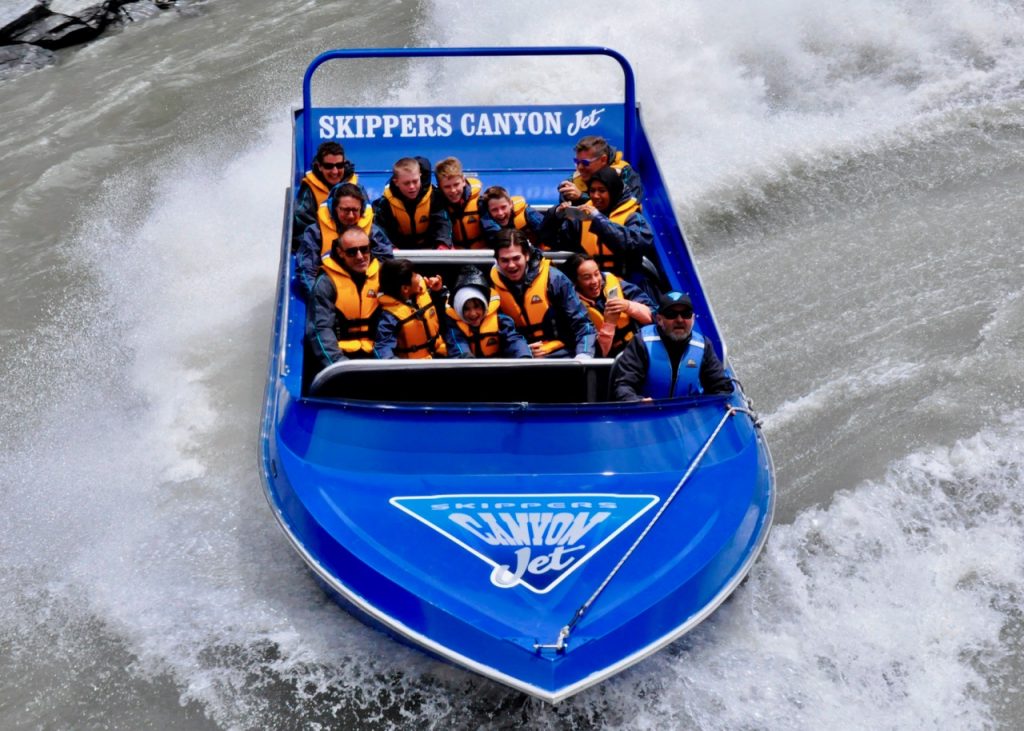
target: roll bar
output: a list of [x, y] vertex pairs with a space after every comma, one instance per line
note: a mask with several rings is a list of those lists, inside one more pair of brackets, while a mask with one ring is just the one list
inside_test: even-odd
[[481, 57], [603, 55], [610, 57], [618, 62], [623, 71], [625, 84], [624, 156], [628, 159], [633, 159], [635, 147], [636, 113], [635, 78], [631, 65], [619, 52], [605, 47], [589, 46], [557, 46], [553, 47], [504, 47], [421, 48], [336, 49], [324, 52], [316, 57], [307, 68], [303, 80], [303, 165], [309, 167], [314, 156], [312, 120], [311, 80], [314, 72], [325, 62], [336, 59], [430, 57]]

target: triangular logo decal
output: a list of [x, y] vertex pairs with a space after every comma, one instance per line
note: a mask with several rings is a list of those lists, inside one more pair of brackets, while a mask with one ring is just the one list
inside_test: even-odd
[[654, 495], [556, 493], [552, 494], [472, 494], [392, 497], [391, 504], [449, 539], [491, 566], [490, 582], [500, 588], [522, 587], [539, 594], [549, 592], [660, 500]]

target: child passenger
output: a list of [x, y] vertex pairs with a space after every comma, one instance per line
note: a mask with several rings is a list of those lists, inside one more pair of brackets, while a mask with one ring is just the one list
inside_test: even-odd
[[380, 269], [378, 302], [379, 318], [373, 351], [377, 359], [409, 358], [416, 359], [446, 357], [447, 349], [438, 312], [448, 295], [440, 276], [423, 277], [415, 271], [413, 263], [407, 259], [393, 259], [382, 263]]
[[527, 341], [516, 329], [511, 318], [500, 312], [500, 297], [491, 288], [485, 276], [476, 267], [468, 266], [463, 268], [457, 281], [451, 305], [447, 309], [449, 337], [449, 356], [463, 358], [483, 358], [490, 357], [513, 358], [531, 358], [532, 354]]

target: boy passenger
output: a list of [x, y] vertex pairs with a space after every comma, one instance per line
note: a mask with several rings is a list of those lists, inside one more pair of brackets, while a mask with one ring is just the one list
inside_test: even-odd
[[352, 162], [346, 159], [343, 147], [335, 141], [326, 141], [319, 146], [310, 171], [307, 171], [300, 183], [294, 211], [292, 248], [293, 254], [299, 246], [304, 232], [308, 226], [316, 222], [317, 210], [327, 199], [332, 189], [343, 181], [358, 184], [358, 178]]
[[334, 242], [329, 255], [323, 261], [322, 272], [313, 286], [307, 313], [306, 342], [321, 368], [348, 359], [367, 358], [371, 356], [374, 342], [371, 323], [378, 306], [379, 272], [380, 262], [372, 256], [369, 238], [363, 230], [355, 227], [346, 229]]
[[437, 162], [435, 170], [438, 186], [443, 195], [443, 204], [451, 226], [451, 236], [454, 247], [460, 249], [485, 249], [479, 204], [482, 183], [477, 178], [466, 178], [460, 161], [452, 156]]
[[532, 358], [530, 346], [517, 330], [511, 318], [500, 311], [500, 296], [492, 290], [488, 281], [477, 267], [467, 266], [461, 271], [454, 290], [451, 306], [447, 309], [450, 348], [449, 353], [450, 357], [469, 358], [499, 357], [504, 358]]
[[615, 357], [635, 335], [639, 328], [653, 321], [652, 310], [657, 309], [654, 301], [636, 285], [622, 280], [610, 272], [601, 272], [594, 258], [585, 254], [575, 254], [563, 265], [563, 270], [573, 283], [597, 331], [598, 354], [604, 357]]
[[485, 233], [489, 236], [503, 229], [516, 229], [524, 232], [534, 245], [541, 244], [541, 233], [544, 222], [544, 216], [529, 206], [522, 196], [511, 196], [505, 188], [498, 186], [490, 186], [480, 197], [482, 213], [482, 225]]
[[367, 205], [365, 194], [361, 186], [350, 183], [343, 183], [334, 188], [326, 202], [318, 209], [316, 222], [307, 228], [296, 256], [296, 273], [301, 293], [307, 298], [319, 273], [322, 260], [329, 255], [332, 242], [343, 232], [349, 228], [356, 227], [368, 235], [371, 243], [371, 254], [378, 259], [388, 259], [393, 256], [391, 243], [382, 229], [374, 223], [373, 210]]
[[447, 356], [447, 347], [442, 335], [442, 323], [438, 315], [443, 309], [447, 293], [440, 276], [424, 277], [415, 272], [413, 263], [406, 259], [392, 259], [381, 266], [379, 303], [380, 315], [373, 350], [375, 357], [382, 359], [406, 358], [413, 359], [427, 359]]
[[514, 229], [499, 231], [492, 240], [497, 264], [491, 269], [491, 280], [500, 297], [501, 311], [512, 319], [518, 331], [526, 338], [534, 357], [589, 359], [593, 357], [595, 345], [595, 330], [570, 281], [532, 246], [522, 232]]
[[393, 167], [393, 174], [384, 194], [372, 204], [376, 219], [396, 248], [423, 249], [428, 248], [451, 249], [452, 245], [450, 224], [444, 211], [443, 196], [429, 182], [429, 161], [408, 157], [398, 160]]

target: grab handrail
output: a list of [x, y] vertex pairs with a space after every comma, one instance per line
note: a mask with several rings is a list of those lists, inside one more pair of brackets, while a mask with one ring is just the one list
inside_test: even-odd
[[416, 48], [334, 49], [318, 55], [307, 68], [303, 80], [303, 138], [304, 166], [308, 168], [314, 157], [312, 118], [311, 80], [314, 72], [324, 63], [332, 59], [347, 58], [457, 57], [605, 55], [617, 61], [623, 70], [625, 85], [624, 155], [626, 159], [633, 159], [634, 153], [636, 113], [635, 77], [632, 68], [626, 58], [616, 51], [605, 47], [587, 46], [555, 46], [551, 47], [506, 47]]

